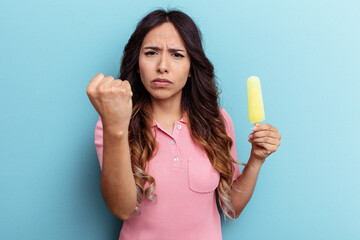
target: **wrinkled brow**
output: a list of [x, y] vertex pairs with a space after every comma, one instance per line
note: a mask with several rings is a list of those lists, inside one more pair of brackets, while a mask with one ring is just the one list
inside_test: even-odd
[[[161, 48], [152, 46], [148, 46], [143, 48], [145, 49], [158, 50], [163, 50]], [[186, 50], [180, 49], [170, 48], [169, 51], [173, 52], [184, 51]]]

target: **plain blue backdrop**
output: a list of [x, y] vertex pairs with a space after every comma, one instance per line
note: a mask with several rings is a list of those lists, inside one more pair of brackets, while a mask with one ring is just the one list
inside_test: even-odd
[[239, 161], [247, 162], [251, 146], [247, 139], [251, 131], [247, 116], [246, 79], [253, 74], [261, 78], [266, 119], [264, 123], [274, 124], [282, 135], [282, 143], [278, 150], [267, 159], [261, 170], [253, 196], [240, 217], [233, 222], [228, 221], [222, 225], [224, 239], [296, 239], [360, 239], [360, 176], [360, 130], [358, 121], [360, 117], [360, 38], [359, 25], [360, 0], [329, 1], [321, 0], [198, 1], [120, 1], [70, 0], [54, 1], [36, 0], [0, 1], [0, 101], [1, 107], [0, 162], [0, 239], [118, 239], [122, 223], [111, 214], [102, 197], [100, 186], [100, 170], [93, 141], [94, 129], [98, 116], [87, 97], [86, 88], [91, 79], [99, 72], [114, 76], [118, 75], [123, 48], [139, 20], [147, 13], [159, 7], [180, 9], [191, 16], [202, 31], [206, 54], [214, 65], [221, 92], [221, 105], [231, 116], [235, 126]]

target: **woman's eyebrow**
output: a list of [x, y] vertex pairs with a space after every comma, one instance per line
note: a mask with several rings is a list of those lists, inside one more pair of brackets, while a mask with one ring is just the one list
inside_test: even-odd
[[[146, 46], [148, 47], [144, 47], [144, 49], [159, 50], [161, 50], [161, 48], [152, 46]], [[181, 49], [169, 48], [169, 51], [174, 52], [182, 51], [185, 52], [185, 50]]]

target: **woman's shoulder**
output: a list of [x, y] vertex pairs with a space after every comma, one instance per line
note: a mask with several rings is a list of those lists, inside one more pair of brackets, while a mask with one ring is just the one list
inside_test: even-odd
[[226, 127], [226, 130], [228, 134], [232, 134], [232, 133], [234, 130], [234, 128], [232, 120], [230, 116], [225, 109], [224, 109], [220, 107], [219, 106], [219, 110], [222, 116], [224, 123]]
[[219, 110], [223, 117], [226, 122], [231, 121], [231, 118], [229, 114], [228, 114], [226, 110], [221, 107], [219, 107]]

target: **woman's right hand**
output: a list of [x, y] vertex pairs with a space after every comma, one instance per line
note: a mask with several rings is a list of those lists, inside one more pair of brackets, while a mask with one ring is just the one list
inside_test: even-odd
[[132, 93], [130, 84], [127, 80], [123, 81], [119, 79], [114, 80], [112, 76], [105, 77], [102, 73], [98, 73], [90, 82], [87, 88], [87, 94], [92, 104], [96, 110], [99, 114], [101, 118], [104, 130], [109, 131], [113, 134], [120, 134], [127, 133], [129, 125], [132, 112]]

